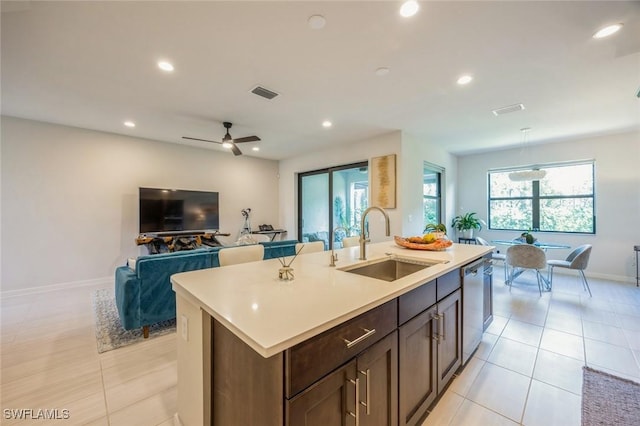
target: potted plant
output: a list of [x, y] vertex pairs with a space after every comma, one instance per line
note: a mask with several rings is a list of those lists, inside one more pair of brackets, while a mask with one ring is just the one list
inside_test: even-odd
[[451, 226], [461, 233], [463, 238], [473, 238], [474, 230], [482, 230], [483, 221], [480, 219], [475, 217], [476, 213], [472, 212], [457, 216], [452, 219]]
[[531, 229], [527, 231], [522, 233], [518, 240], [524, 242], [528, 244], [533, 244], [538, 240], [531, 233]]

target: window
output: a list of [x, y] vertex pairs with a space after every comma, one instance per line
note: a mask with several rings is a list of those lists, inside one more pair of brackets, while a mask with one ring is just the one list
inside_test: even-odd
[[506, 169], [489, 171], [489, 197], [488, 204], [490, 229], [507, 230], [530, 230], [548, 232], [587, 233], [594, 234], [596, 229], [595, 220], [595, 197], [594, 174], [595, 165], [593, 161], [585, 161], [543, 166], [539, 168], [546, 171], [546, 176], [538, 181], [513, 182], [509, 178], [509, 173], [515, 169]]
[[423, 172], [423, 214], [424, 226], [430, 223], [441, 224], [441, 207], [442, 203], [441, 190], [441, 175], [443, 170], [437, 166], [429, 164], [425, 162]]

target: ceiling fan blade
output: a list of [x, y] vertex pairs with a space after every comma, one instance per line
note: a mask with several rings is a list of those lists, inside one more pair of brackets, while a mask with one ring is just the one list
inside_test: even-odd
[[197, 138], [187, 137], [184, 136], [181, 138], [185, 139], [199, 141], [210, 142], [214, 143], [221, 144], [221, 142], [209, 140], [206, 140]]
[[231, 147], [231, 149], [233, 153], [235, 156], [242, 155], [242, 153], [238, 147], [237, 147], [234, 142]]
[[258, 141], [262, 140], [259, 137], [255, 136], [247, 136], [249, 137], [245, 137], [232, 140], [236, 143], [251, 142]]

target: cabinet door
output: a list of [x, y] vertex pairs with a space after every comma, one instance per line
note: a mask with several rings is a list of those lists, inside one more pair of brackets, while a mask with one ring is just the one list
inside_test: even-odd
[[355, 424], [356, 391], [358, 383], [356, 376], [356, 361], [355, 359], [331, 373], [287, 402], [286, 424], [290, 426], [326, 426], [330, 425], [343, 426]]
[[437, 319], [436, 308], [434, 307], [420, 314], [399, 328], [398, 340], [399, 354], [399, 422], [401, 426], [410, 425], [416, 425], [426, 412], [431, 403], [435, 400], [437, 393], [436, 363], [437, 359], [437, 337], [434, 332]]
[[461, 319], [462, 307], [460, 293], [460, 289], [438, 302], [437, 309], [438, 323], [437, 327], [438, 339], [438, 366], [437, 385], [438, 393], [440, 393], [451, 379], [453, 375], [461, 365], [462, 357], [461, 324]]
[[359, 426], [396, 426], [398, 417], [398, 351], [397, 347], [398, 343], [397, 333], [395, 331], [381, 341], [377, 343], [358, 356], [357, 361], [357, 367], [359, 379]]

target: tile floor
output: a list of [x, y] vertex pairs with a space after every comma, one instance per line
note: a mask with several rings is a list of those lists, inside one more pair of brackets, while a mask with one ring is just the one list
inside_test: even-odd
[[[462, 373], [454, 381], [423, 425], [580, 425], [582, 366], [586, 364], [640, 381], [640, 290], [635, 285], [591, 279], [592, 299], [584, 292], [576, 276], [556, 275], [554, 291], [539, 297], [532, 275], [525, 274], [515, 283], [511, 294], [501, 281], [502, 271], [497, 268], [494, 281], [495, 317], [476, 353]], [[70, 421], [51, 422], [59, 424], [98, 425], [173, 425], [173, 416], [176, 410], [176, 362], [175, 333], [102, 354], [97, 354], [90, 294], [97, 286], [1, 299], [0, 358], [0, 406], [3, 410], [1, 424], [33, 424], [33, 421], [6, 420], [4, 409], [20, 408], [69, 410]], [[39, 426], [50, 422], [38, 421]]]

